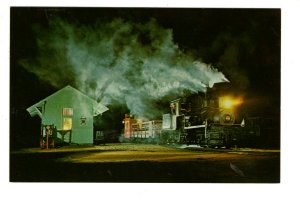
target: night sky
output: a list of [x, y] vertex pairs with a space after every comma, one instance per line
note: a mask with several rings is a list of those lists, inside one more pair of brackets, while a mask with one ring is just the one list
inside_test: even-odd
[[[44, 62], [53, 62], [60, 59], [55, 51], [46, 50], [50, 45], [46, 43], [42, 49], [39, 42], [57, 32], [61, 29], [54, 29], [52, 22], [58, 19], [66, 22], [74, 27], [85, 27], [88, 33], [97, 29], [99, 23], [109, 23], [116, 19], [128, 24], [140, 24], [142, 31], [150, 20], [155, 20], [155, 26], [157, 30], [171, 30], [173, 42], [183, 55], [213, 66], [225, 75], [235, 89], [244, 95], [249, 108], [249, 115], [280, 118], [280, 83], [281, 17], [281, 9], [216, 9], [160, 8], [49, 8], [11, 7], [10, 34], [10, 121], [11, 147], [29, 146], [38, 144], [39, 119], [37, 117], [31, 118], [25, 109], [58, 90], [64, 85], [69, 84], [76, 87], [76, 80], [70, 75], [68, 66], [63, 70], [54, 67], [46, 69], [46, 73], [37, 73], [37, 69], [29, 70], [25, 67], [32, 63], [42, 68], [49, 67]], [[118, 111], [120, 105], [112, 100], [111, 110], [107, 117], [112, 119], [115, 113], [118, 120], [122, 115]], [[151, 37], [146, 34], [139, 35], [141, 43], [147, 46]], [[49, 81], [52, 76], [51, 69], [54, 74], [60, 74], [54, 84]], [[56, 41], [52, 38], [44, 41]], [[127, 110], [121, 105], [122, 111]], [[93, 81], [88, 85], [93, 87]], [[125, 35], [124, 40], [129, 37]], [[84, 30], [81, 34], [85, 34]]]

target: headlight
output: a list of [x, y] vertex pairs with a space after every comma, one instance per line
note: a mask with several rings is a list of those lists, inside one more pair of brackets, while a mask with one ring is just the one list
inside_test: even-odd
[[223, 102], [223, 107], [228, 109], [232, 107], [232, 103], [233, 104], [231, 99], [225, 99]]
[[242, 99], [243, 98], [234, 98], [227, 96], [223, 96], [225, 97], [220, 97], [219, 100], [219, 107], [222, 108], [227, 109], [231, 109], [238, 105], [239, 105], [243, 102]]

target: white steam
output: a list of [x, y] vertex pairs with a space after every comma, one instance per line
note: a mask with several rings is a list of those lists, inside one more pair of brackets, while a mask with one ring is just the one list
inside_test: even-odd
[[126, 22], [120, 19], [116, 19], [108, 23], [98, 23], [93, 26], [81, 26], [75, 25], [59, 20], [55, 20], [50, 23], [50, 31], [39, 31], [38, 42], [39, 54], [36, 61], [22, 61], [23, 66], [28, 70], [35, 73], [41, 78], [49, 82], [56, 87], [62, 87], [66, 84], [71, 84], [92, 97], [97, 99], [106, 105], [116, 101], [127, 105], [132, 114], [151, 118], [161, 113], [156, 109], [154, 101], [162, 100], [172, 94], [183, 95], [185, 91], [196, 92], [201, 91], [205, 91], [207, 87], [211, 87], [214, 83], [227, 81], [223, 74], [206, 64], [196, 60], [189, 56], [183, 53], [173, 41], [172, 30], [166, 29], [159, 26], [154, 19], [145, 24], [141, 24]]

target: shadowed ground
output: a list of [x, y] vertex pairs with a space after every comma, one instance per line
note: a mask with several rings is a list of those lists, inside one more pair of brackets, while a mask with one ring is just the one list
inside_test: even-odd
[[280, 182], [280, 152], [276, 150], [246, 149], [231, 150], [215, 149], [210, 149], [195, 147], [188, 147], [176, 146], [169, 147], [165, 146], [138, 144], [109, 144], [100, 146], [72, 146], [48, 150], [34, 149], [24, 149], [19, 151], [11, 152], [10, 159], [10, 181], [15, 182], [133, 182], [178, 183], [186, 182], [187, 183], [276, 183]]

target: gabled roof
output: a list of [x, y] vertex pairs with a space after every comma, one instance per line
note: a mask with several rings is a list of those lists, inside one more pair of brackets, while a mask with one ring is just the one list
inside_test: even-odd
[[69, 86], [67, 86], [47, 97], [38, 102], [26, 109], [32, 117], [36, 115], [40, 115], [38, 116], [42, 117], [42, 115], [39, 109], [39, 107], [42, 107], [45, 101], [46, 101], [56, 96], [61, 93], [65, 92], [66, 90], [70, 90], [81, 95], [92, 103], [94, 112], [93, 115], [96, 116], [108, 110], [108, 108], [102, 104], [89, 97], [83, 93], [76, 89], [68, 85]]

